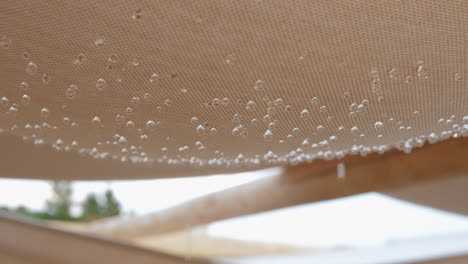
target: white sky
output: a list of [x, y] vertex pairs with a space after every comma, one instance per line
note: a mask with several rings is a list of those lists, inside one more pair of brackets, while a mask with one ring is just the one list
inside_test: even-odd
[[[462, 232], [468, 232], [468, 221], [466, 217], [448, 213], [404, 202], [376, 193], [370, 193], [351, 197], [316, 203], [218, 222], [210, 225], [208, 231], [210, 235], [235, 239], [288, 244], [311, 247], [326, 247], [344, 245], [363, 246], [376, 245], [393, 240], [409, 239]], [[153, 180], [101, 182], [74, 182], [74, 201], [82, 201], [89, 192], [102, 193], [110, 187], [123, 206], [124, 211], [143, 214], [163, 209], [208, 193], [220, 190], [278, 173], [279, 168], [260, 172], [256, 172], [217, 176], [189, 178]], [[14, 207], [22, 204], [34, 209], [41, 209], [50, 195], [50, 186], [47, 182], [30, 180], [13, 180], [1, 179], [0, 184], [0, 207], [5, 205]]]

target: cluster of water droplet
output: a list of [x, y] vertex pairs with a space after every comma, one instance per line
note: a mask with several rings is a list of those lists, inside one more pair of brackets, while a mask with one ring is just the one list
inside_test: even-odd
[[[59, 118], [60, 122], [55, 121], [61, 114], [57, 107], [35, 104], [31, 98], [32, 90], [41, 88], [34, 82], [34, 75], [45, 87], [51, 83], [51, 77], [44, 66], [38, 66], [29, 52], [23, 52], [20, 56], [25, 66], [26, 79], [15, 86], [17, 96], [10, 93], [0, 96], [0, 109], [8, 122], [0, 128], [0, 132], [6, 132], [20, 136], [25, 140], [37, 145], [47, 144], [60, 151], [76, 151], [79, 155], [142, 164], [162, 163], [172, 165], [213, 166], [234, 166], [281, 165], [310, 162], [316, 159], [338, 159], [348, 155], [366, 155], [372, 152], [383, 153], [389, 149], [396, 148], [407, 153], [427, 142], [432, 144], [452, 137], [468, 136], [468, 116], [441, 118], [430, 124], [435, 130], [415, 136], [413, 127], [420, 129], [417, 120], [422, 111], [412, 109], [412, 118], [393, 117], [384, 113], [377, 119], [370, 119], [369, 111], [378, 111], [377, 105], [384, 103], [384, 95], [389, 94], [384, 82], [400, 83], [408, 87], [412, 83], [430, 79], [426, 64], [420, 60], [410, 73], [395, 68], [387, 69], [370, 68], [370, 93], [355, 94], [345, 90], [342, 95], [343, 109], [337, 109], [336, 105], [325, 104], [328, 100], [313, 96], [308, 97], [306, 103], [291, 101], [277, 97], [268, 79], [252, 79], [249, 88], [252, 92], [242, 98], [222, 94], [198, 103], [211, 113], [201, 118], [185, 113], [185, 124], [175, 123], [162, 123], [157, 115], [142, 119], [137, 113], [147, 107], [152, 107], [161, 113], [177, 104], [181, 94], [187, 93], [189, 89], [183, 88], [174, 92], [175, 96], [162, 98], [156, 92], [164, 78], [174, 79], [178, 75], [174, 73], [166, 75], [149, 71], [144, 74], [145, 90], [127, 97], [125, 105], [117, 105], [118, 111], [109, 119], [107, 114], [95, 114], [88, 116], [86, 121], [75, 120], [72, 113]], [[236, 142], [260, 142], [267, 150], [263, 153], [252, 154], [240, 153], [225, 155], [222, 143], [212, 143], [220, 140], [218, 133]], [[65, 94], [62, 110], [87, 96], [88, 87], [69, 82], [65, 87], [60, 87], [60, 95]], [[125, 81], [121, 76], [114, 79], [104, 74], [93, 78], [90, 84], [93, 94], [102, 95], [113, 92], [114, 85]], [[127, 61], [120, 56], [106, 54], [106, 70], [117, 70], [123, 63], [137, 68], [142, 62], [142, 57], [134, 57]], [[165, 127], [181, 126], [181, 130], [194, 136], [195, 142], [173, 142], [171, 136], [163, 133]], [[93, 63], [93, 57], [79, 52], [69, 60], [75, 69], [84, 69]], [[81, 140], [80, 128], [90, 129], [99, 135], [112, 131], [112, 135], [102, 135], [97, 142], [90, 142], [85, 138]], [[231, 114], [230, 120], [221, 120], [228, 128], [205, 118], [218, 111], [224, 118], [226, 112]], [[23, 111], [34, 111], [40, 118], [34, 122], [30, 120], [13, 121]], [[11, 50], [12, 40], [6, 37], [0, 37], [0, 48]], [[236, 54], [228, 54], [224, 59], [230, 69], [235, 68]], [[105, 38], [100, 36], [95, 39], [93, 48], [99, 49], [106, 44]], [[135, 21], [142, 19], [143, 11], [137, 8], [130, 17]], [[463, 81], [463, 74], [458, 72], [450, 76], [451, 80]], [[338, 166], [338, 177], [344, 178], [344, 164]], [[349, 118], [349, 122], [342, 124], [338, 121], [343, 114]], [[390, 139], [398, 133], [398, 140]]]

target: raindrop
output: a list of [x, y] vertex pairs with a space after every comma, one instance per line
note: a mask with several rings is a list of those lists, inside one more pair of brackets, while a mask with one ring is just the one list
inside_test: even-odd
[[213, 128], [210, 129], [210, 134], [212, 134], [212, 135], [217, 133], [217, 129], [213, 127]]
[[273, 132], [272, 134], [271, 130], [266, 130], [266, 131], [263, 136], [266, 141], [271, 141], [273, 138]]
[[396, 68], [392, 68], [389, 73], [389, 77], [392, 79], [398, 79], [399, 77], [399, 72]]
[[198, 124], [199, 120], [197, 117], [192, 117], [190, 122], [193, 124]]
[[322, 112], [322, 113], [327, 111], [327, 107], [324, 105], [320, 107], [320, 112]]
[[235, 63], [236, 59], [234, 55], [233, 54], [229, 54], [226, 58], [226, 63], [231, 65]]
[[59, 138], [59, 139], [56, 140], [55, 144], [58, 146], [62, 146], [64, 144], [63, 140]]
[[206, 130], [204, 126], [202, 125], [198, 125], [197, 129], [196, 127], [196, 132], [199, 136], [203, 136], [205, 134]]
[[256, 109], [256, 104], [253, 100], [249, 100], [246, 105], [246, 109], [249, 111], [255, 111]]
[[127, 144], [127, 140], [124, 136], [120, 136], [119, 140], [118, 141], [119, 144], [122, 145], [126, 145]]
[[33, 62], [29, 62], [26, 66], [26, 73], [28, 73], [30, 75], [35, 75], [37, 71], [37, 64]]
[[141, 136], [140, 134], [140, 140], [143, 142], [147, 142], [149, 138], [148, 137], [146, 134], [142, 134]]
[[455, 80], [458, 81], [462, 79], [463, 75], [460, 73], [456, 73], [454, 76]]
[[31, 101], [31, 97], [29, 95], [25, 94], [21, 97], [21, 104], [25, 105], [29, 105]]
[[159, 78], [159, 75], [155, 73], [154, 73], [150, 76], [149, 80], [151, 83], [155, 83]]
[[131, 64], [135, 67], [139, 66], [140, 64], [140, 62], [141, 58], [135, 57], [131, 62]]
[[64, 117], [63, 120], [63, 124], [66, 126], [70, 125], [70, 118], [66, 117]]
[[73, 84], [69, 86], [66, 91], [66, 97], [71, 100], [75, 99], [76, 95], [78, 91], [78, 86], [74, 84]]
[[47, 118], [49, 116], [50, 112], [48, 108], [42, 108], [40, 114], [41, 112], [41, 116], [44, 118]]
[[312, 105], [318, 105], [319, 101], [317, 97], [313, 97], [311, 100]]
[[133, 106], [137, 106], [139, 104], [140, 100], [140, 98], [138, 97], [134, 97], [130, 100], [130, 104]]
[[104, 45], [105, 41], [106, 40], [102, 37], [97, 37], [95, 40], [94, 44], [97, 46], [101, 46]]
[[19, 86], [20, 89], [24, 91], [28, 90], [29, 86], [27, 82], [21, 82]]
[[24, 60], [28, 60], [30, 58], [30, 54], [27, 52], [23, 52], [22, 57]]
[[0, 41], [0, 46], [5, 49], [7, 49], [11, 46], [12, 40], [5, 36], [1, 38]]
[[123, 115], [119, 114], [117, 114], [115, 118], [116, 122], [121, 125], [125, 121], [125, 117]]
[[265, 85], [263, 81], [262, 80], [258, 80], [256, 82], [255, 81], [254, 90], [258, 91], [262, 91], [263, 90]]
[[151, 120], [148, 120], [146, 123], [146, 129], [150, 130], [154, 130], [155, 129], [157, 125], [155, 121]]
[[132, 20], [138, 20], [142, 18], [142, 15], [143, 13], [141, 9], [136, 9], [132, 15]]
[[96, 127], [102, 126], [101, 125], [101, 121], [100, 117], [96, 116], [95, 115], [91, 121], [91, 124]]
[[77, 141], [75, 140], [74, 139], [71, 143], [71, 147], [72, 149], [76, 149], [79, 145]]
[[133, 112], [133, 108], [129, 107], [127, 109], [126, 107], [126, 111], [125, 109], [126, 113], [130, 113], [129, 114]]
[[383, 123], [381, 121], [377, 121], [374, 125], [374, 128], [378, 131], [382, 131], [384, 127]]
[[43, 74], [43, 77], [42, 75], [41, 79], [43, 83], [43, 84], [47, 84], [50, 83], [50, 76], [47, 74]]
[[285, 106], [285, 111], [290, 112], [292, 111], [292, 106], [288, 105]]
[[126, 124], [126, 128], [132, 129], [136, 127], [135, 126], [134, 122], [130, 120], [130, 122], [129, 120]]
[[105, 79], [104, 78], [100, 78], [98, 79], [97, 79], [96, 83], [96, 87], [98, 91], [102, 91], [106, 89], [107, 85], [107, 83]]
[[413, 81], [413, 77], [411, 76], [406, 76], [405, 79], [406, 84], [407, 83], [411, 83]]
[[170, 106], [172, 104], [172, 100], [168, 99], [167, 98], [164, 102], [164, 103], [166, 106]]
[[468, 124], [468, 115], [467, 115], [463, 117], [462, 120], [464, 124]]
[[242, 121], [242, 117], [239, 113], [235, 113], [237, 114], [234, 114], [232, 121], [234, 123], [241, 123]]
[[8, 113], [15, 114], [18, 112], [18, 109], [15, 105], [14, 103], [10, 108], [9, 111], [10, 112]]
[[304, 120], [306, 120], [310, 118], [310, 113], [308, 109], [303, 109], [301, 113], [300, 114], [301, 118]]
[[424, 62], [419, 62], [419, 66], [417, 72], [419, 78], [427, 79], [428, 77], [428, 73], [426, 68], [424, 64], [422, 63]]
[[145, 100], [149, 100], [151, 98], [151, 94], [149, 93], [145, 93], [143, 96], [143, 97]]
[[82, 54], [79, 54], [75, 60], [74, 59], [73, 64], [78, 65], [85, 64], [87, 62], [87, 58], [85, 54], [81, 53]]
[[350, 99], [350, 97], [351, 97], [349, 92], [344, 92], [343, 97], [345, 99]]

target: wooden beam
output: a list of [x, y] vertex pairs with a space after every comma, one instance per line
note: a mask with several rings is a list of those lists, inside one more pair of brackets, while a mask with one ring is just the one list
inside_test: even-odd
[[[205, 196], [168, 209], [157, 213], [141, 217], [103, 221], [92, 225], [94, 231], [116, 237], [126, 238], [146, 236], [175, 231], [192, 226], [196, 226], [234, 217], [262, 212], [295, 205], [336, 198], [365, 192], [385, 190], [453, 176], [455, 172], [468, 172], [468, 164], [465, 159], [468, 155], [468, 138], [461, 138], [449, 140], [415, 150], [410, 155], [395, 151], [380, 155], [375, 154], [364, 157], [358, 156], [351, 156], [339, 161], [318, 161], [308, 164], [286, 168], [281, 175], [270, 177]], [[341, 162], [346, 166], [346, 179], [338, 179], [336, 165]]]
[[[56, 264], [65, 263], [69, 264], [98, 263], [126, 264], [130, 263], [155, 264], [153, 263], [170, 264], [186, 263], [183, 257], [177, 257], [162, 253], [142, 248], [126, 243], [112, 241], [94, 236], [79, 234], [58, 229], [51, 226], [43, 225], [23, 220], [9, 216], [0, 213], [0, 259], [7, 257], [15, 263], [41, 263]], [[209, 263], [196, 259], [191, 259], [192, 263]]]

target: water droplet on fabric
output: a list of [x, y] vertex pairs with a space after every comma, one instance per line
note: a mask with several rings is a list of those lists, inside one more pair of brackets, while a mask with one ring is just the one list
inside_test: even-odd
[[12, 42], [12, 40], [6, 36], [3, 36], [0, 40], [0, 46], [5, 49], [7, 49], [11, 46]]
[[235, 64], [236, 58], [234, 54], [229, 54], [226, 58], [226, 60], [225, 58], [226, 63], [230, 65]]
[[399, 71], [395, 68], [392, 68], [389, 73], [389, 77], [392, 79], [398, 79], [400, 74], [399, 75]]
[[134, 97], [130, 100], [130, 104], [133, 106], [137, 106], [139, 104], [140, 100], [140, 98], [138, 97]]
[[263, 81], [262, 80], [258, 80], [255, 82], [254, 89], [256, 91], [261, 91], [263, 90], [265, 85]]
[[148, 137], [146, 134], [142, 134], [141, 136], [140, 134], [140, 140], [143, 142], [147, 142], [149, 138]]
[[378, 131], [382, 131], [384, 127], [383, 123], [381, 121], [377, 121], [376, 123], [375, 121], [374, 128]]
[[96, 127], [100, 127], [101, 125], [101, 121], [100, 117], [96, 116], [95, 115], [91, 121], [91, 124]]
[[146, 129], [150, 130], [154, 130], [156, 128], [157, 124], [156, 122], [152, 120], [148, 120], [146, 123]]
[[98, 78], [96, 82], [96, 87], [98, 91], [104, 91], [106, 89], [107, 85], [107, 83], [105, 79], [103, 78]]
[[273, 134], [271, 130], [266, 130], [266, 131], [263, 136], [266, 141], [271, 141], [273, 138]]
[[29, 86], [30, 85], [26, 82], [21, 82], [19, 86], [20, 89], [24, 91], [28, 90]]
[[120, 136], [119, 140], [118, 141], [119, 144], [122, 145], [126, 145], [127, 144], [127, 140], [124, 136]]
[[135, 126], [134, 122], [130, 120], [130, 122], [129, 120], [126, 124], [126, 128], [131, 129], [135, 128]]
[[102, 37], [96, 37], [94, 44], [97, 46], [101, 46], [104, 45], [105, 41], [106, 40]]
[[37, 71], [38, 67], [37, 64], [31, 61], [32, 62], [29, 62], [26, 66], [26, 73], [28, 73], [30, 75], [35, 75]]
[[81, 53], [81, 55], [80, 53], [72, 63], [76, 65], [79, 65], [87, 63], [88, 60], [85, 54]]
[[122, 114], [117, 114], [115, 118], [115, 119], [117, 123], [117, 124], [121, 125], [123, 124], [125, 120], [125, 116], [121, 115]]
[[29, 95], [25, 94], [21, 97], [21, 104], [25, 105], [29, 105], [31, 101], [31, 97]]
[[304, 120], [306, 120], [310, 118], [310, 113], [308, 109], [303, 109], [300, 114], [301, 118]]
[[50, 112], [48, 108], [42, 108], [40, 114], [41, 112], [41, 116], [44, 118], [47, 118], [49, 116]]
[[62, 121], [65, 126], [66, 126], [70, 125], [70, 121], [71, 122], [69, 117], [64, 117]]
[[154, 73], [150, 76], [149, 80], [151, 83], [155, 83], [159, 78], [159, 75], [155, 73]]
[[428, 73], [426, 67], [423, 63], [424, 62], [419, 62], [418, 65], [419, 63], [418, 71], [417, 69], [417, 74], [419, 78], [427, 79], [429, 74]]
[[43, 74], [41, 78], [41, 79], [44, 85], [45, 84], [49, 84], [51, 79], [49, 75], [47, 74]]
[[205, 134], [206, 130], [204, 126], [202, 125], [198, 125], [196, 129], [196, 133], [200, 136], [203, 136]]
[[133, 21], [134, 19], [135, 21], [141, 19], [143, 14], [143, 11], [140, 9], [136, 9], [132, 15], [131, 17]]
[[27, 60], [30, 58], [30, 54], [27, 52], [23, 52], [22, 57], [22, 59]]
[[145, 93], [143, 96], [143, 98], [146, 100], [148, 100], [153, 96], [149, 93]]
[[256, 104], [253, 100], [249, 100], [246, 105], [246, 109], [249, 111], [251, 111], [251, 112], [256, 110]]
[[73, 84], [69, 86], [66, 91], [66, 97], [71, 100], [75, 99], [76, 95], [78, 91], [78, 86], [74, 84]]

